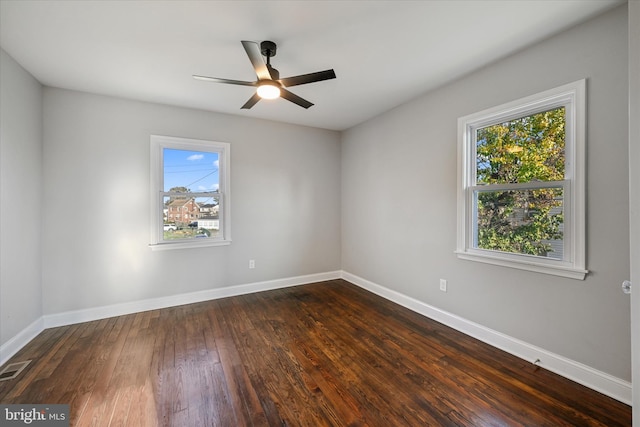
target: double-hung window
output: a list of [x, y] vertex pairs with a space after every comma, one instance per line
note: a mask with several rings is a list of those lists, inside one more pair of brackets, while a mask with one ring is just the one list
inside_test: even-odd
[[229, 179], [230, 147], [227, 143], [151, 135], [151, 249], [165, 249], [225, 245], [230, 243], [230, 186]]
[[459, 258], [584, 280], [586, 272], [585, 266], [585, 81], [581, 80], [525, 98], [463, 117], [458, 120], [459, 181], [458, 186], [458, 236], [457, 253]]

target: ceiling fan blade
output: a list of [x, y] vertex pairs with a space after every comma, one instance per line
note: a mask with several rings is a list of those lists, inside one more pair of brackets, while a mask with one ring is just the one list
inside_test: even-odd
[[241, 108], [242, 109], [249, 109], [253, 107], [261, 98], [256, 92]]
[[284, 78], [280, 80], [283, 86], [288, 87], [321, 81], [336, 78], [336, 75], [333, 69], [317, 72], [307, 74]]
[[281, 97], [306, 109], [314, 105], [314, 104], [302, 98], [283, 88], [280, 89], [281, 93]]
[[250, 86], [255, 86], [258, 84], [255, 82], [250, 82], [228, 79], [216, 78], [212, 77], [196, 75], [193, 75], [193, 78], [200, 80], [211, 82], [231, 84], [237, 85]]
[[263, 58], [260, 47], [257, 43], [249, 41], [241, 41], [242, 44], [255, 70], [257, 76], [259, 80], [271, 80], [272, 77], [266, 64]]

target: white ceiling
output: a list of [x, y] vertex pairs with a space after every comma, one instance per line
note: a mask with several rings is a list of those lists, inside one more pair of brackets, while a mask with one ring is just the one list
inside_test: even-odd
[[[34, 1], [0, 0], [0, 46], [44, 85], [330, 129], [343, 130], [373, 117], [419, 95], [624, 2], [620, 0], [540, 0], [323, 1]], [[260, 102], [250, 110], [239, 109], [253, 93], [254, 88], [205, 82], [192, 79], [192, 74], [253, 81], [256, 77], [240, 40], [272, 40], [278, 44], [277, 56], [271, 61], [284, 77], [334, 68], [338, 79], [293, 87], [291, 91], [316, 104], [307, 110], [282, 99]]]

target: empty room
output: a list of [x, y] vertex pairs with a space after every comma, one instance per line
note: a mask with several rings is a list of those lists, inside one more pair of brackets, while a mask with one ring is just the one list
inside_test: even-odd
[[640, 297], [634, 287], [640, 271], [640, 1], [630, 0], [224, 1], [0, 1], [0, 425], [75, 426], [639, 426], [640, 417]]

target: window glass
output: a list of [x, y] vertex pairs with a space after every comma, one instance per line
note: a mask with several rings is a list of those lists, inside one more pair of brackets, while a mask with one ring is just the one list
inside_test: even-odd
[[556, 181], [564, 179], [565, 171], [565, 108], [561, 107], [550, 111], [542, 112], [513, 120], [481, 128], [476, 131], [476, 180], [477, 184], [517, 183], [536, 181]]
[[163, 150], [163, 159], [164, 191], [190, 192], [199, 191], [215, 191], [219, 189], [219, 153], [215, 152], [196, 151], [165, 148]]
[[[565, 176], [565, 107], [554, 109], [483, 127], [475, 130], [476, 166], [476, 185], [488, 187], [500, 186], [498, 191], [475, 191], [474, 248], [563, 259], [563, 212], [562, 208], [563, 188], [527, 188], [526, 183], [563, 183]], [[510, 190], [499, 184], [525, 184], [523, 189]]]
[[476, 191], [477, 210], [476, 223], [476, 247], [482, 249], [538, 256], [559, 259], [563, 259], [563, 188], [544, 188], [533, 190], [484, 191]]

